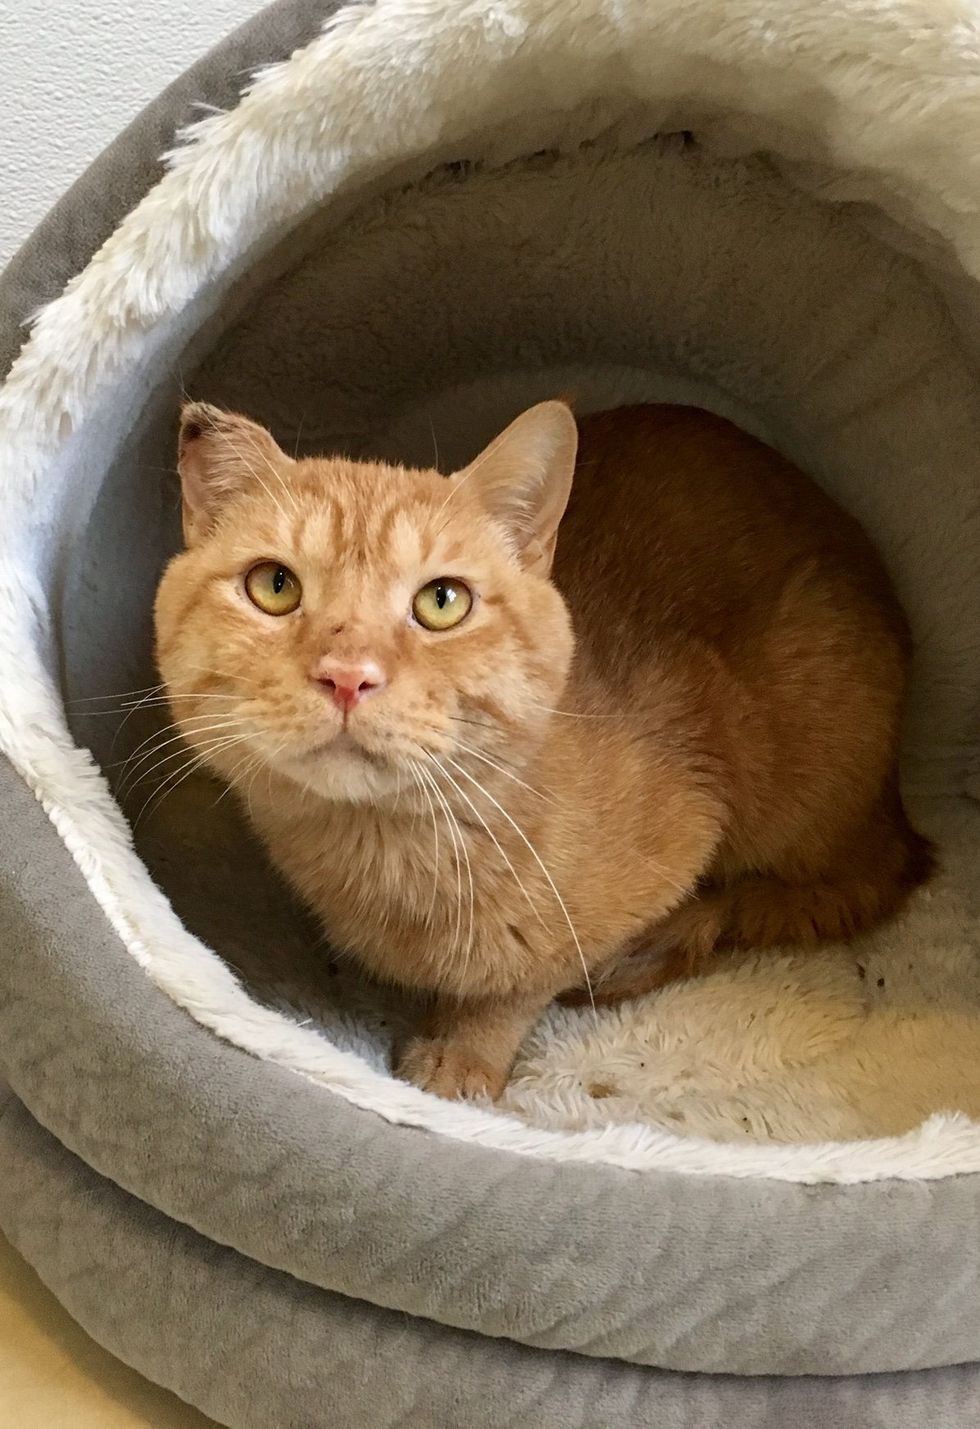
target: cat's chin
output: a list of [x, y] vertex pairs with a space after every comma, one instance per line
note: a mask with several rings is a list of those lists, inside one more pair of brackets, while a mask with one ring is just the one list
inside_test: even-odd
[[396, 792], [400, 781], [399, 773], [388, 760], [341, 734], [310, 749], [282, 766], [281, 771], [306, 792], [334, 802], [359, 803], [373, 803]]

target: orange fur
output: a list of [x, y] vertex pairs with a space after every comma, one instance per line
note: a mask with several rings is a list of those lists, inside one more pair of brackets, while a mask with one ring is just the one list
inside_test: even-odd
[[[157, 595], [157, 653], [178, 726], [203, 761], [233, 783], [275, 862], [321, 918], [327, 932], [374, 976], [431, 993], [432, 1015], [399, 1057], [400, 1074], [442, 1095], [500, 1094], [524, 1032], [554, 996], [612, 1001], [702, 969], [716, 949], [852, 937], [894, 913], [929, 869], [929, 848], [908, 825], [896, 788], [897, 744], [909, 649], [904, 619], [864, 532], [790, 464], [720, 419], [687, 408], [630, 408], [584, 419], [570, 502], [576, 429], [565, 405], [551, 402], [528, 412], [455, 477], [336, 459], [292, 461], [254, 423], [196, 404], [185, 411], [181, 453], [188, 549], [170, 564]], [[439, 575], [463, 580], [476, 596], [470, 616], [442, 634], [422, 629], [410, 617], [414, 592]], [[301, 607], [281, 618], [256, 610], [243, 591], [246, 571], [267, 558], [287, 565], [303, 583]], [[382, 669], [385, 683], [345, 715], [327, 700], [316, 673], [323, 658]]]

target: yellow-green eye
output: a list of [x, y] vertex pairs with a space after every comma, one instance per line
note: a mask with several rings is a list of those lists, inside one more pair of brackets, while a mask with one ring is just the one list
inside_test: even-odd
[[419, 590], [414, 598], [412, 609], [416, 621], [430, 631], [445, 631], [459, 624], [469, 612], [473, 603], [472, 594], [462, 582], [447, 578], [439, 578], [428, 583]]
[[262, 611], [273, 616], [284, 616], [296, 610], [300, 603], [302, 591], [298, 578], [286, 567], [274, 561], [264, 561], [252, 567], [245, 578], [245, 589], [250, 600]]

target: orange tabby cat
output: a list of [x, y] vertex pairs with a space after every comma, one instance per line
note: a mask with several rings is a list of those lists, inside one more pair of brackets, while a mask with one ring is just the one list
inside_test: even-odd
[[694, 409], [636, 407], [583, 419], [580, 436], [567, 405], [550, 401], [528, 411], [454, 477], [333, 458], [292, 461], [259, 425], [200, 403], [184, 408], [180, 447], [186, 548], [165, 571], [156, 606], [158, 659], [179, 728], [204, 762], [236, 786], [271, 857], [341, 945], [376, 977], [432, 994], [430, 1016], [398, 1057], [399, 1075], [444, 1096], [499, 1095], [525, 1032], [553, 997], [628, 997], [699, 969], [714, 949], [849, 938], [895, 913], [930, 868], [929, 846], [910, 829], [898, 793], [895, 761], [909, 650], [905, 622], [878, 559], [861, 529], [789, 463], [724, 421]]

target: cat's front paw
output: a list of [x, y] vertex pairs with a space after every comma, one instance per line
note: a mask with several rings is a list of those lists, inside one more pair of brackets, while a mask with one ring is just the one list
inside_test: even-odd
[[508, 1070], [493, 1066], [469, 1048], [444, 1039], [429, 1039], [419, 1037], [408, 1043], [398, 1060], [396, 1070], [398, 1077], [424, 1090], [447, 1099], [497, 1099], [503, 1091], [508, 1077]]

